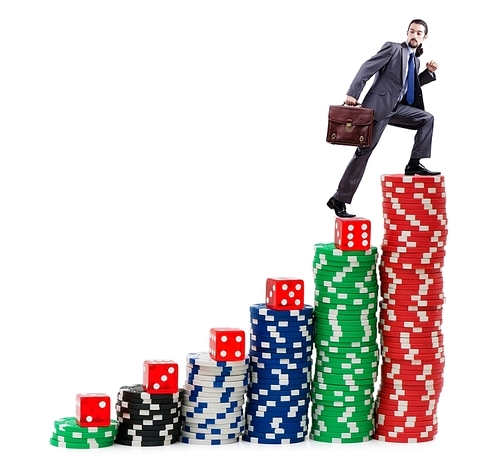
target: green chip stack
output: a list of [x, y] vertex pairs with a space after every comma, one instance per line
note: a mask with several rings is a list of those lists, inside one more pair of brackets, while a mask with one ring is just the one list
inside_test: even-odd
[[105, 427], [82, 427], [78, 425], [75, 417], [64, 417], [54, 421], [54, 426], [52, 436], [49, 441], [51, 445], [62, 448], [81, 449], [91, 449], [108, 447], [113, 445], [117, 430], [118, 424], [116, 420], [112, 420], [110, 425]]
[[315, 365], [311, 391], [311, 423], [310, 436], [312, 440], [331, 443], [350, 443], [367, 441], [373, 438], [374, 428], [374, 388], [378, 375], [379, 353], [377, 341], [377, 314], [378, 292], [377, 266], [378, 252], [375, 247], [362, 251], [342, 251], [332, 243], [315, 244], [313, 267], [315, 287], [314, 322]]

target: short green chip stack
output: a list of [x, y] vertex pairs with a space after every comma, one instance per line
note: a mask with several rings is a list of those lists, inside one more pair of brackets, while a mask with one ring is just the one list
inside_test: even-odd
[[82, 427], [78, 425], [75, 417], [64, 417], [54, 421], [54, 427], [52, 436], [50, 439], [50, 444], [56, 447], [78, 449], [91, 449], [108, 447], [114, 444], [114, 440], [116, 435], [118, 424], [117, 420], [112, 420], [110, 425], [105, 427]]
[[314, 326], [315, 364], [311, 392], [312, 407], [310, 436], [312, 440], [331, 443], [350, 443], [367, 441], [374, 437], [374, 386], [378, 375], [379, 353], [377, 341], [377, 316], [378, 290], [377, 267], [378, 252], [376, 247], [361, 251], [344, 251], [337, 248], [334, 243], [320, 243], [315, 245], [313, 268], [315, 287]]

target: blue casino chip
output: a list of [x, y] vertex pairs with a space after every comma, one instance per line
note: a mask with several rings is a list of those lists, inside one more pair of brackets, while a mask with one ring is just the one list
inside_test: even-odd
[[307, 436], [305, 434], [303, 437], [293, 438], [283, 437], [265, 438], [254, 435], [254, 433], [244, 433], [241, 438], [244, 441], [252, 443], [267, 444], [289, 444], [303, 442]]
[[211, 439], [205, 440], [186, 437], [182, 432], [179, 441], [182, 443], [188, 444], [211, 445], [221, 445], [235, 443], [239, 441], [240, 436], [230, 439]]
[[298, 310], [275, 310], [269, 309], [265, 304], [259, 303], [261, 304], [255, 304], [250, 306], [250, 313], [251, 317], [265, 316], [278, 318], [280, 320], [304, 320], [313, 316], [313, 306], [309, 305], [305, 305], [302, 309]]

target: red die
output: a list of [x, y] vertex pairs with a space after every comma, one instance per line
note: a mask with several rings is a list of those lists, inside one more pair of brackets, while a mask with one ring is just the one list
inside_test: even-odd
[[76, 394], [76, 420], [79, 426], [86, 427], [98, 427], [109, 426], [111, 423], [111, 415], [110, 398], [108, 395], [101, 393], [90, 393], [86, 394]]
[[243, 330], [236, 328], [211, 328], [209, 338], [209, 353], [211, 358], [217, 361], [237, 361], [244, 360], [246, 356], [245, 351], [245, 333]]
[[282, 277], [284, 278], [268, 278], [266, 281], [266, 304], [268, 308], [275, 310], [299, 310], [304, 308], [304, 281], [296, 278]]
[[345, 218], [341, 218], [337, 217], [335, 223], [335, 237], [334, 244], [341, 250], [369, 250], [371, 246], [371, 240], [370, 236], [371, 232], [371, 222], [364, 218], [359, 217]]
[[170, 394], [177, 393], [179, 389], [178, 384], [178, 364], [171, 360], [145, 360], [143, 366], [143, 387], [146, 392], [152, 394]]

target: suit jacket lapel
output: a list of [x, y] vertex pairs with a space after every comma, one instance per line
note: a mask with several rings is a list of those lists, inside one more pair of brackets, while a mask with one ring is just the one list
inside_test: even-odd
[[406, 55], [404, 51], [404, 47], [407, 45], [406, 44], [405, 42], [401, 43], [401, 68], [402, 72], [401, 77], [403, 86], [406, 80], [407, 68], [408, 64], [406, 58], [405, 60]]

